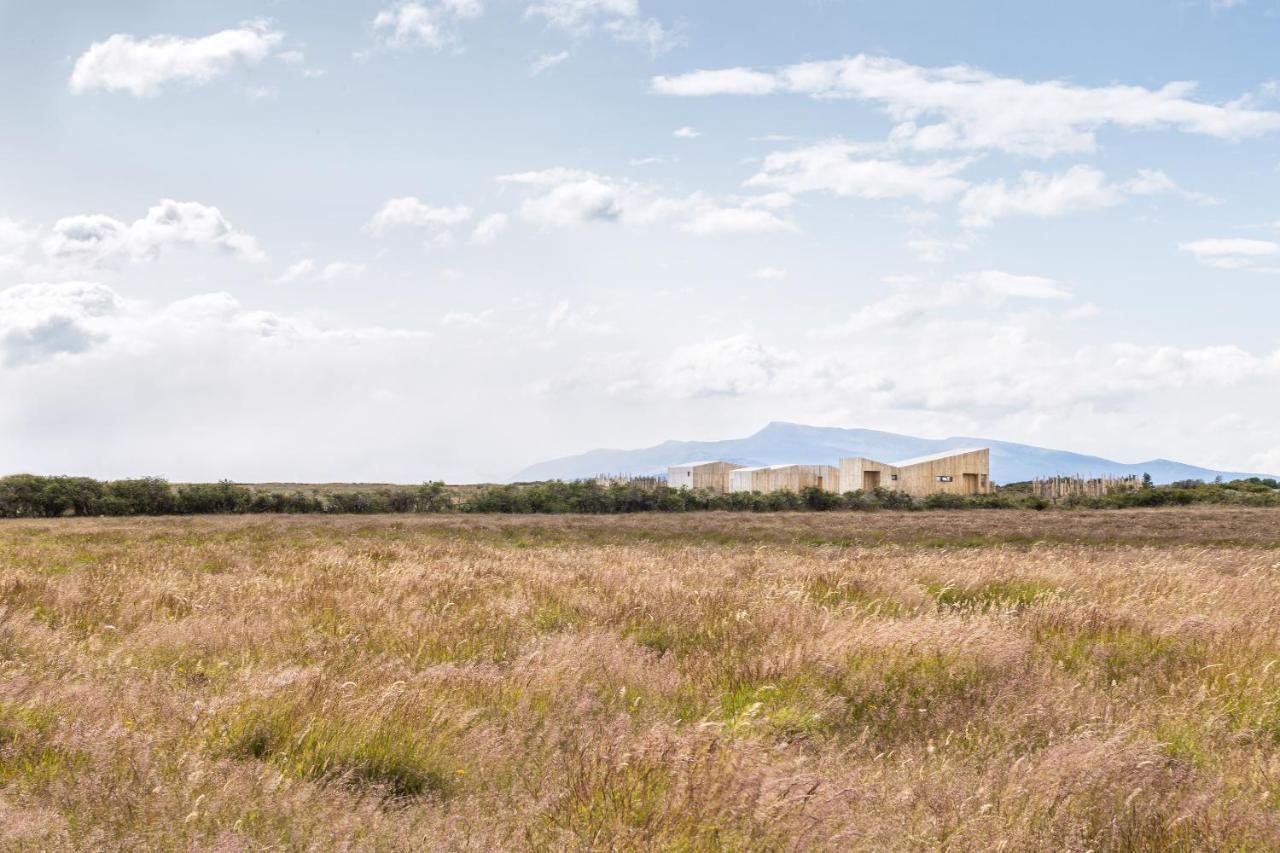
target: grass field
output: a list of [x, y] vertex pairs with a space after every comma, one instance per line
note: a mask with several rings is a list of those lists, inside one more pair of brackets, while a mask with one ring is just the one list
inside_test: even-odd
[[1231, 850], [1280, 848], [1280, 511], [1200, 508], [1145, 511], [559, 517], [280, 517], [0, 522], [0, 849], [197, 850], [812, 850]]

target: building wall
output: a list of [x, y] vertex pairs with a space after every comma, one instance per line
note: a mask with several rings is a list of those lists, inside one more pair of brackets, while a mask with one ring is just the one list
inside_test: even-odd
[[668, 486], [677, 489], [693, 489], [693, 471], [695, 466], [670, 466], [668, 469]]
[[[972, 494], [986, 494], [991, 492], [989, 450], [984, 449], [948, 457], [901, 468], [899, 481], [901, 490], [918, 497], [941, 493], [961, 495]], [[976, 478], [966, 481], [966, 474]], [[948, 476], [951, 480], [939, 480]]]
[[742, 468], [729, 473], [729, 492], [749, 492], [758, 490], [756, 485], [757, 481], [756, 475], [765, 470], [760, 468]]
[[844, 493], [863, 490], [869, 490], [867, 472], [875, 472], [879, 474], [880, 488], [897, 490], [897, 482], [895, 478], [900, 476], [900, 469], [888, 464], [860, 457], [855, 458], [845, 458], [840, 460], [840, 492]]
[[925, 497], [932, 494], [986, 494], [991, 492], [989, 449], [980, 449], [902, 467], [859, 457], [841, 459], [839, 467], [827, 465], [793, 465], [757, 468], [748, 468], [728, 462], [713, 462], [696, 465], [674, 466], [668, 469], [668, 482], [672, 487], [712, 491], [716, 493], [789, 490], [799, 492], [813, 485], [831, 492], [851, 492], [872, 488], [870, 473], [879, 474], [879, 488], [903, 492], [914, 497]]
[[707, 465], [698, 466], [693, 472], [694, 488], [719, 493], [726, 493], [729, 489], [729, 477], [732, 471], [744, 467], [733, 463], [717, 462]]
[[840, 487], [840, 471], [837, 467], [828, 465], [791, 465], [779, 467], [746, 469], [739, 470], [730, 475], [730, 490], [738, 492], [756, 491], [765, 493], [783, 490], [798, 492], [810, 487], [817, 487], [830, 492], [837, 492]]
[[914, 497], [926, 497], [932, 494], [942, 493], [962, 495], [971, 494], [987, 494], [991, 492], [989, 449], [981, 449], [903, 467], [899, 467], [859, 457], [842, 459], [840, 463], [840, 492], [868, 490], [868, 472], [879, 472], [880, 478], [879, 486], [884, 489], [904, 492]]
[[712, 462], [703, 464], [693, 465], [671, 466], [668, 470], [668, 485], [674, 488], [685, 488], [723, 493], [729, 491], [729, 474], [743, 466], [725, 462]]

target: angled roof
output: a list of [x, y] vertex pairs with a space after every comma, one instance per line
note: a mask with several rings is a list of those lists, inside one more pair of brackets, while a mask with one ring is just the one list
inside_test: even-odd
[[[711, 461], [694, 461], [681, 463], [669, 466], [670, 468], [698, 467], [717, 464], [722, 464], [721, 460], [713, 460]], [[724, 464], [731, 464], [733, 463], [722, 463]]]
[[889, 463], [894, 467], [902, 468], [911, 466], [945, 459], [950, 457], [989, 450], [989, 448], [963, 448], [961, 449], [949, 450], [937, 453], [916, 457], [910, 459]]

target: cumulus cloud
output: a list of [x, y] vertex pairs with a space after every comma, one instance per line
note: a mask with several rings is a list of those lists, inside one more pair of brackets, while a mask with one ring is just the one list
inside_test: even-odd
[[1220, 104], [1195, 99], [1195, 83], [1173, 82], [1156, 89], [1127, 85], [1087, 87], [1054, 80], [1035, 82], [1013, 77], [1002, 77], [969, 66], [923, 67], [887, 57], [860, 55], [839, 60], [798, 64], [771, 71], [737, 68], [695, 71], [684, 75], [654, 77], [651, 90], [661, 95], [702, 96], [721, 94], [765, 95], [777, 92], [796, 93], [829, 100], [842, 99], [878, 104], [896, 125], [892, 137], [896, 143], [923, 151], [950, 149], [992, 149], [1039, 157], [1093, 151], [1098, 129], [1111, 126], [1132, 130], [1172, 130], [1234, 140], [1280, 131], [1280, 112], [1259, 109], [1246, 97]]
[[299, 261], [289, 266], [285, 273], [275, 280], [282, 284], [315, 282], [322, 283], [332, 283], [357, 280], [362, 277], [366, 271], [366, 265], [340, 261], [321, 264], [310, 258]]
[[1179, 251], [1193, 255], [1201, 264], [1221, 269], [1274, 273], [1280, 273], [1280, 243], [1267, 240], [1244, 238], [1209, 238], [1178, 244]]
[[115, 34], [103, 41], [94, 43], [76, 61], [69, 84], [72, 92], [79, 94], [95, 90], [129, 93], [137, 97], [155, 97], [169, 82], [196, 86], [204, 85], [238, 68], [257, 65], [278, 49], [285, 36], [260, 19], [204, 37], [195, 38], [161, 35], [141, 39], [125, 34]]
[[773, 387], [779, 375], [798, 361], [795, 356], [763, 344], [750, 334], [740, 335], [686, 345], [677, 348], [665, 362], [656, 380], [659, 389], [677, 398], [692, 398], [718, 396], [738, 396], [766, 392]]
[[512, 174], [498, 177], [501, 182], [525, 186], [532, 194], [522, 202], [521, 217], [544, 226], [564, 227], [595, 222], [647, 225], [668, 221], [681, 230], [700, 236], [794, 231], [794, 226], [755, 203], [761, 196], [724, 202], [699, 193], [681, 197], [665, 196], [654, 187], [633, 181], [612, 178], [581, 170], [555, 168], [547, 170]]
[[920, 165], [870, 155], [868, 146], [844, 142], [832, 142], [788, 151], [771, 153], [766, 157], [761, 171], [746, 182], [748, 186], [781, 190], [787, 193], [826, 192], [839, 196], [872, 199], [914, 198], [926, 202], [939, 202], [955, 197], [968, 186], [968, 182], [956, 176], [971, 163], [968, 159], [937, 160]]
[[[1084, 407], [1094, 415], [1134, 404], [1145, 395], [1202, 394], [1252, 383], [1268, 384], [1280, 379], [1280, 351], [1260, 355], [1229, 344], [1186, 348], [1119, 343], [1081, 346], [1053, 337], [1056, 315], [1045, 315], [1042, 328], [1014, 316], [999, 317], [989, 314], [968, 317], [917, 316], [910, 349], [900, 347], [901, 325], [881, 322], [856, 328], [847, 326], [820, 351], [787, 349], [751, 334], [680, 345], [652, 368], [636, 367], [618, 377], [602, 377], [597, 380], [610, 387], [626, 387], [648, 396], [678, 400], [705, 398], [752, 398], [766, 412], [792, 401], [836, 400], [852, 394], [858, 401], [853, 413], [864, 419], [868, 412], [931, 413], [983, 418], [1069, 416]], [[978, 274], [959, 284], [988, 307], [999, 308], [1009, 288], [1019, 296], [1054, 299], [1060, 286], [1031, 277]], [[982, 341], [982, 346], [955, 348], [956, 337]], [[892, 376], [867, 366], [892, 363]]]
[[366, 227], [376, 235], [380, 236], [393, 229], [402, 228], [417, 228], [440, 232], [460, 224], [472, 218], [473, 210], [467, 206], [435, 207], [426, 204], [414, 196], [387, 200]]
[[59, 219], [42, 245], [46, 254], [56, 264], [90, 267], [153, 260], [173, 247], [186, 247], [226, 254], [243, 261], [258, 262], [265, 260], [266, 254], [251, 235], [232, 226], [217, 208], [194, 202], [181, 202], [166, 198], [149, 209], [145, 216], [129, 224], [102, 214], [75, 215]]
[[374, 17], [373, 28], [382, 38], [385, 46], [395, 49], [423, 46], [438, 51], [458, 41], [457, 26], [459, 22], [479, 17], [483, 12], [482, 0], [436, 0], [436, 2], [401, 2], [383, 9]]
[[696, 129], [690, 126], [684, 126], [673, 132], [673, 136], [680, 139], [694, 139], [702, 136], [702, 133]]
[[102, 320], [118, 313], [125, 303], [112, 289], [95, 283], [67, 282], [51, 284], [23, 284], [0, 291], [0, 362], [11, 367], [41, 362], [65, 353], [72, 354], [85, 352], [108, 336]]
[[644, 17], [638, 0], [542, 0], [530, 4], [526, 9], [526, 17], [543, 19], [548, 25], [577, 37], [584, 37], [600, 29], [620, 41], [642, 44], [655, 54], [672, 48], [678, 39], [676, 32], [657, 19]]
[[119, 353], [140, 353], [184, 347], [201, 339], [226, 346], [231, 337], [276, 347], [304, 343], [355, 343], [384, 340], [406, 340], [420, 338], [420, 333], [379, 327], [337, 328], [322, 326], [301, 318], [247, 308], [228, 293], [201, 294], [157, 307], [126, 300], [112, 288], [95, 282], [67, 282], [47, 284], [23, 284], [0, 291], [0, 349], [4, 366], [15, 367], [44, 363], [60, 356], [76, 356], [107, 348]]

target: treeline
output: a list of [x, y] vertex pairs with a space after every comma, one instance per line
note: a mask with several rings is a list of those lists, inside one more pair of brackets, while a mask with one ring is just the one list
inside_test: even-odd
[[444, 483], [428, 483], [416, 488], [331, 492], [320, 495], [259, 489], [224, 481], [216, 483], [174, 485], [159, 477], [104, 481], [80, 477], [50, 477], [30, 475], [16, 475], [0, 478], [0, 517], [20, 517], [186, 515], [267, 513], [294, 514], [318, 513], [359, 514], [442, 512], [454, 510], [454, 499]]
[[330, 491], [322, 494], [273, 491], [228, 482], [174, 485], [158, 477], [108, 481], [87, 478], [16, 475], [0, 478], [0, 518], [277, 513], [380, 514], [396, 513], [617, 514], [651, 512], [742, 511], [756, 512], [975, 509], [1119, 508], [1224, 504], [1251, 506], [1280, 506], [1280, 482], [1255, 478], [1224, 483], [1191, 481], [1118, 492], [1102, 497], [1068, 497], [1054, 504], [1031, 493], [1029, 484], [1012, 484], [987, 495], [965, 496], [939, 494], [919, 499], [888, 490], [834, 494], [815, 488], [792, 492], [718, 494], [629, 483], [549, 482], [484, 487], [465, 491], [434, 482], [408, 488]]

